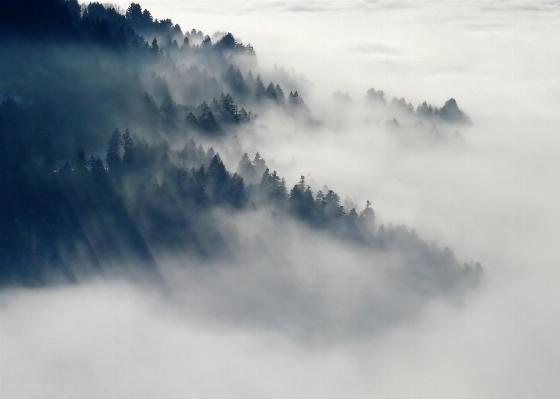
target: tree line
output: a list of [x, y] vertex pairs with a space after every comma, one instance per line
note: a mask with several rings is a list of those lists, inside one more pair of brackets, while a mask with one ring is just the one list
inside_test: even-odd
[[[405, 227], [376, 226], [372, 204], [368, 201], [363, 209], [346, 209], [334, 190], [313, 190], [303, 177], [291, 186], [275, 170], [270, 170], [260, 153], [243, 155], [235, 171], [227, 168], [219, 154], [196, 143], [194, 139], [217, 140], [258, 118], [250, 108], [268, 104], [288, 115], [306, 111], [306, 105], [296, 89], [286, 94], [279, 84], [266, 82], [247, 67], [243, 74], [236, 60], [245, 57], [254, 58], [254, 49], [237, 41], [230, 33], [213, 40], [196, 29], [185, 33], [169, 20], [154, 20], [149, 12], [134, 3], [125, 11], [97, 3], [79, 5], [76, 0], [5, 0], [0, 3], [0, 32], [5, 40], [0, 43], [0, 253], [0, 285], [15, 282], [40, 285], [53, 274], [70, 281], [79, 273], [103, 273], [107, 264], [130, 265], [148, 270], [158, 270], [154, 260], [161, 254], [186, 251], [202, 258], [231, 254], [232, 250], [212, 211], [221, 208], [233, 212], [249, 212], [263, 208], [347, 240], [381, 250], [396, 249], [426, 259], [450, 274], [459, 270], [453, 255], [426, 244]], [[172, 148], [170, 143], [186, 142], [182, 149]], [[114, 125], [130, 127], [124, 131], [114, 129]]]

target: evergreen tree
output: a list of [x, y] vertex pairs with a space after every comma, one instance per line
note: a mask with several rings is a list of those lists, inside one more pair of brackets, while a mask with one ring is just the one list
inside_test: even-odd
[[104, 173], [105, 172], [105, 168], [102, 161], [99, 157], [95, 157], [92, 155], [87, 163], [87, 168], [92, 174], [96, 175], [100, 175]]
[[281, 178], [280, 185], [278, 188], [277, 192], [275, 194], [276, 198], [281, 199], [282, 202], [284, 202], [288, 196], [288, 194], [286, 182], [284, 178]]
[[240, 121], [240, 117], [238, 113], [238, 109], [229, 93], [228, 94], [224, 96], [222, 93], [222, 99], [221, 97], [222, 103], [222, 105], [224, 110], [227, 114], [227, 118], [232, 121], [232, 122], [237, 123]]
[[198, 125], [198, 121], [194, 114], [191, 112], [189, 112], [186, 118], [186, 123], [190, 125], [190, 126], [197, 127]]
[[237, 208], [243, 207], [247, 201], [245, 190], [244, 180], [239, 174], [235, 173], [231, 178], [229, 183], [228, 194], [228, 202], [233, 206]]
[[340, 199], [339, 195], [332, 190], [329, 190], [325, 196], [325, 213], [327, 220], [331, 220], [336, 219], [340, 217], [344, 214], [344, 210], [340, 203]]
[[134, 154], [133, 141], [130, 133], [128, 129], [126, 129], [126, 130], [122, 137], [122, 140], [124, 152], [122, 160], [124, 165], [129, 166], [133, 165], [134, 163]]
[[[418, 106], [416, 112], [417, 116], [422, 117], [428, 119], [433, 117], [434, 116], [434, 108], [432, 105], [428, 105], [425, 100], [421, 105]], [[436, 113], [439, 113], [439, 110], [436, 109]]]
[[347, 218], [349, 222], [354, 223], [358, 220], [358, 215], [355, 209], [356, 208], [352, 208], [348, 214]]
[[294, 92], [290, 92], [288, 99], [288, 103], [291, 105], [299, 106], [303, 105], [303, 100], [299, 95], [297, 91]]
[[208, 191], [210, 198], [214, 203], [219, 204], [226, 202], [228, 198], [227, 194], [229, 179], [229, 175], [218, 153], [212, 157], [209, 165], [207, 175], [208, 173]]
[[222, 37], [216, 44], [215, 47], [219, 50], [230, 50], [230, 51], [235, 49], [237, 44], [234, 37], [231, 33], [228, 33]]
[[127, 20], [132, 24], [130, 25], [136, 26], [140, 25], [141, 21], [143, 20], [142, 9], [140, 5], [136, 3], [131, 3], [126, 12], [125, 16]]
[[309, 221], [313, 221], [314, 213], [314, 201], [313, 194], [310, 187], [305, 185], [305, 177], [301, 176], [299, 183], [292, 188], [289, 198], [289, 208], [290, 212], [301, 219]]
[[259, 74], [257, 77], [254, 86], [254, 94], [256, 99], [259, 100], [263, 98], [266, 94], [266, 90]]
[[170, 35], [173, 38], [175, 43], [177, 44], [176, 40], [178, 39], [182, 39], [183, 37], [183, 33], [181, 28], [179, 24], [175, 24], [171, 30]]
[[319, 190], [316, 194], [314, 204], [314, 218], [317, 225], [320, 225], [324, 224], [326, 218], [325, 213], [325, 208], [326, 204], [325, 200], [325, 196], [322, 190]]
[[276, 90], [273, 84], [274, 83], [270, 83], [266, 89], [266, 97], [272, 100], [277, 101], [278, 99]]
[[248, 123], [252, 122], [256, 120], [258, 116], [249, 111], [248, 113], [244, 108], [241, 108], [238, 113], [239, 123]]
[[282, 104], [285, 102], [285, 96], [283, 91], [279, 85], [277, 84], [275, 87], [276, 93], [276, 97], [278, 102]]
[[239, 69], [234, 69], [233, 65], [231, 65], [226, 72], [224, 79], [228, 85], [229, 85], [233, 92], [239, 95], [244, 96], [249, 92], [248, 88]]
[[253, 163], [257, 176], [261, 175], [265, 170], [266, 168], [266, 162], [261, 156], [259, 152], [257, 152], [253, 160]]
[[152, 24], [153, 20], [153, 18], [150, 11], [146, 9], [143, 10], [142, 14], [144, 22], [147, 26], [150, 26]]
[[201, 44], [201, 48], [205, 50], [208, 50], [212, 48], [212, 43], [211, 38], [207, 35], [206, 35], [203, 40]]
[[205, 112], [211, 111], [210, 107], [209, 106], [206, 101], [204, 101], [198, 106], [198, 110], [199, 114], [201, 114]]
[[261, 179], [260, 188], [265, 195], [268, 199], [273, 200], [278, 203], [283, 203], [287, 196], [287, 192], [284, 178], [281, 180], [276, 171], [269, 173], [268, 167], [263, 174]]
[[238, 165], [238, 170], [241, 175], [246, 178], [248, 182], [254, 182], [255, 179], [257, 175], [255, 168], [255, 167], [248, 157], [247, 153], [244, 153]]
[[253, 92], [254, 92], [255, 80], [253, 75], [251, 71], [249, 71], [246, 76], [245, 81], [247, 85], [251, 90]]
[[199, 105], [198, 110], [199, 114], [198, 121], [198, 126], [204, 131], [208, 133], [215, 133], [219, 132], [220, 128], [217, 122], [213, 113], [207, 103], [204, 102]]
[[217, 133], [220, 129], [218, 124], [213, 113], [209, 110], [207, 110], [202, 113], [199, 118], [199, 126], [205, 131], [209, 133]]
[[120, 166], [121, 162], [120, 150], [123, 144], [123, 139], [119, 130], [115, 129], [111, 135], [108, 143], [106, 161], [110, 171], [112, 172], [118, 170]]
[[[212, 102], [211, 100], [210, 108], [214, 113], [219, 115], [224, 113], [221, 105], [216, 99], [217, 98], [213, 98]], [[222, 99], [221, 99], [223, 102], [223, 92], [222, 95]]]
[[373, 225], [375, 218], [375, 214], [371, 206], [372, 203], [368, 200], [366, 202], [366, 208], [360, 213], [359, 218], [360, 221], [368, 224]]
[[241, 108], [238, 113], [239, 122], [241, 123], [245, 123], [250, 122], [250, 118], [248, 113], [247, 112], [244, 108]]
[[160, 112], [163, 118], [163, 122], [164, 122], [166, 126], [171, 128], [175, 126], [176, 119], [178, 114], [177, 107], [169, 95], [164, 101], [160, 108]]
[[373, 88], [371, 88], [367, 91], [366, 98], [366, 99], [372, 103], [377, 104], [385, 105], [386, 104], [386, 100], [384, 97], [385, 93], [381, 90], [377, 91]]

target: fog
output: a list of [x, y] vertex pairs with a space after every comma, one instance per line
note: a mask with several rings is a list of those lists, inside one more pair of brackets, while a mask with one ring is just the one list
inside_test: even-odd
[[[559, 63], [556, 28], [559, 11], [557, 3], [483, 1], [466, 4], [435, 2], [315, 1], [305, 5], [290, 1], [239, 2], [235, 1], [187, 2], [168, 0], [141, 2], [157, 19], [170, 17], [184, 29], [229, 32], [254, 47], [265, 82], [276, 79], [274, 64], [290, 71], [312, 116], [322, 122], [312, 126], [298, 119], [286, 120], [263, 108], [254, 127], [238, 138], [251, 157], [256, 151], [293, 186], [302, 174], [315, 191], [325, 186], [363, 207], [367, 199], [373, 203], [377, 224], [408, 225], [425, 241], [451, 248], [459, 262], [480, 261], [485, 275], [475, 288], [441, 276], [430, 268], [408, 269], [400, 249], [385, 257], [274, 214], [265, 207], [249, 215], [213, 214], [221, 232], [231, 232], [225, 247], [236, 248], [232, 256], [217, 257], [205, 265], [197, 257], [157, 254], [163, 285], [157, 289], [125, 280], [93, 280], [70, 286], [0, 291], [0, 395], [4, 398], [133, 398], [226, 397], [387, 398], [548, 398], [560, 395], [557, 377], [560, 371], [557, 238], [560, 232], [557, 147]], [[383, 90], [388, 104], [394, 96], [412, 103], [414, 109], [424, 101], [440, 108], [452, 97], [473, 123], [461, 125], [438, 123], [438, 137], [413, 125], [365, 101], [369, 89]], [[220, 153], [229, 169], [235, 170], [239, 155], [228, 157], [225, 142]], [[338, 107], [334, 91], [347, 92], [353, 103]], [[385, 123], [395, 117], [402, 126], [395, 130]], [[128, 1], [113, 1], [126, 9]]]

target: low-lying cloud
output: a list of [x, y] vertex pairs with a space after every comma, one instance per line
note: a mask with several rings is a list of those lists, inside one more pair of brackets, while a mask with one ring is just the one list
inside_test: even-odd
[[[272, 72], [272, 65], [293, 66], [313, 81], [303, 98], [314, 119], [284, 119], [264, 108], [253, 128], [239, 135], [239, 148], [226, 155], [226, 142], [216, 145], [230, 171], [235, 171], [240, 151], [257, 152], [293, 186], [303, 174], [315, 193], [325, 185], [361, 206], [370, 199], [376, 212], [376, 227], [405, 224], [427, 243], [437, 239], [439, 255], [446, 246], [453, 248], [457, 263], [448, 277], [407, 245], [385, 251], [374, 250], [310, 227], [260, 205], [236, 215], [217, 213], [212, 215], [229, 251], [204, 263], [199, 256], [156, 255], [162, 279], [156, 287], [116, 280], [87, 280], [75, 285], [30, 290], [11, 289], [0, 292], [1, 344], [0, 396], [8, 398], [31, 397], [157, 397], [296, 397], [545, 398], [558, 396], [558, 350], [556, 238], [558, 234], [557, 119], [554, 100], [560, 79], [554, 65], [558, 53], [553, 39], [558, 7], [542, 3], [538, 11], [525, 2], [453, 6], [443, 3], [349, 3], [335, 13], [332, 2], [317, 2], [322, 12], [286, 12], [293, 3], [277, 3], [242, 14], [231, 2], [192, 3], [144, 2], [160, 19], [179, 9], [175, 22], [209, 32], [230, 31], [255, 45], [261, 69]], [[473, 125], [455, 125], [439, 121], [419, 127], [385, 108], [376, 111], [365, 99], [368, 88], [385, 91], [387, 103], [402, 97], [416, 109], [423, 101], [441, 108], [451, 97], [471, 119]], [[461, 278], [462, 262], [473, 259], [484, 264], [484, 283], [474, 290]], [[343, 104], [332, 97], [338, 89], [352, 100]], [[363, 43], [368, 52], [358, 52], [349, 43]], [[387, 125], [395, 118], [399, 126]]]

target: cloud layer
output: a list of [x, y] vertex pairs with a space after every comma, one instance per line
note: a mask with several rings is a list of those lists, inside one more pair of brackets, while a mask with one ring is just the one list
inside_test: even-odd
[[[202, 272], [194, 259], [162, 259], [161, 268], [170, 288], [164, 295], [126, 284], [101, 282], [71, 287], [31, 291], [1, 292], [1, 395], [6, 398], [51, 397], [163, 397], [283, 397], [488, 398], [547, 398], [559, 395], [560, 387], [555, 380], [560, 366], [557, 288], [558, 186], [558, 64], [560, 57], [555, 39], [558, 6], [552, 3], [486, 1], [472, 4], [385, 2], [311, 2], [316, 11], [297, 12], [293, 2], [242, 5], [238, 2], [180, 2], [174, 0], [141, 3], [161, 19], [171, 14], [183, 28], [230, 31], [254, 45], [262, 68], [276, 64], [295, 68], [313, 82], [306, 103], [328, 123], [324, 128], [307, 130], [264, 114], [251, 138], [268, 163], [293, 182], [302, 174], [317, 189], [326, 184], [356, 202], [373, 201], [380, 223], [403, 223], [415, 228], [421, 236], [453, 248], [458, 259], [477, 258], [485, 267], [485, 285], [457, 302], [444, 295], [424, 302], [417, 283], [434, 279], [412, 279], [410, 288], [401, 269], [365, 268], [377, 264], [375, 256], [359, 250], [350, 251], [339, 243], [288, 223], [268, 228], [273, 232], [259, 238], [256, 231], [241, 232], [238, 242], [245, 248], [229, 269], [218, 261], [211, 272]], [[364, 123], [370, 109], [356, 107], [334, 115], [329, 103], [335, 90], [346, 92], [359, 105], [371, 86], [418, 105], [425, 101], [440, 106], [452, 96], [474, 121], [470, 128], [460, 128], [462, 143], [438, 145], [399, 140], [382, 126]], [[238, 229], [235, 220], [224, 219], [224, 229]], [[258, 215], [265, 227], [269, 216]], [[178, 272], [177, 263], [191, 266]], [[355, 48], [375, 50], [356, 54]]]

